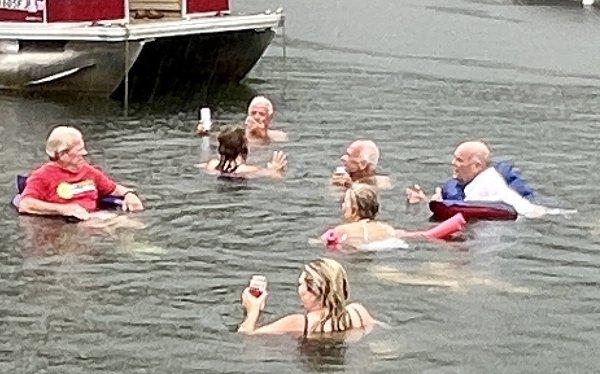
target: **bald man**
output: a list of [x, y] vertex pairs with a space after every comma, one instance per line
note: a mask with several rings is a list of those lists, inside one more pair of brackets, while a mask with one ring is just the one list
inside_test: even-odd
[[340, 170], [336, 170], [331, 177], [330, 181], [332, 185], [348, 188], [354, 183], [363, 183], [371, 185], [381, 189], [390, 189], [392, 185], [389, 177], [382, 175], [377, 175], [376, 170], [380, 155], [379, 149], [373, 141], [367, 140], [356, 140], [348, 146], [344, 155], [340, 158], [344, 166]]
[[[538, 217], [545, 213], [544, 207], [533, 204], [524, 197], [531, 195], [531, 190], [519, 179], [520, 184], [509, 185], [505, 177], [498, 172], [495, 167], [491, 166], [490, 157], [491, 152], [486, 144], [480, 141], [468, 141], [460, 144], [455, 150], [452, 163], [453, 179], [437, 189], [431, 200], [452, 199], [461, 199], [465, 201], [478, 201], [503, 202], [512, 206], [520, 214], [530, 217]], [[427, 199], [425, 193], [417, 184], [405, 190], [408, 203], [417, 203]], [[527, 188], [521, 188], [522, 184]]]

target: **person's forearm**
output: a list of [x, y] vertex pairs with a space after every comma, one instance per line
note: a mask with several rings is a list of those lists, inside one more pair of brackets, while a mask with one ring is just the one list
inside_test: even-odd
[[502, 201], [507, 204], [513, 206], [517, 213], [528, 217], [530, 216], [534, 216], [538, 206], [532, 203], [518, 194], [517, 192], [507, 187], [507, 189], [502, 197]]
[[46, 202], [33, 198], [29, 197], [25, 197], [20, 201], [18, 209], [20, 213], [24, 213], [40, 215], [65, 215], [64, 210], [64, 204]]
[[109, 195], [112, 195], [122, 197], [129, 192], [134, 192], [134, 189], [130, 188], [117, 184], [115, 188], [111, 194]]
[[247, 333], [252, 333], [256, 328], [256, 323], [258, 319], [259, 315], [260, 312], [257, 310], [253, 310], [248, 312], [244, 320], [240, 325], [238, 332]]

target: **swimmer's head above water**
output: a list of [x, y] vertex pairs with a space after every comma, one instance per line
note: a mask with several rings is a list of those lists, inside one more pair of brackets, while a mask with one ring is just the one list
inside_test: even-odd
[[219, 163], [216, 167], [217, 170], [226, 173], [231, 173], [235, 171], [239, 165], [239, 161], [244, 162], [246, 161], [248, 153], [247, 141], [244, 128], [237, 126], [227, 126], [221, 130], [217, 138], [219, 143], [218, 152], [220, 156]]
[[274, 110], [272, 102], [264, 96], [260, 95], [253, 98], [248, 107], [247, 116], [254, 118], [258, 122], [262, 123], [269, 127], [271, 123], [274, 114]]
[[342, 210], [345, 220], [349, 222], [355, 222], [363, 219], [374, 220], [379, 210], [379, 204], [376, 191], [369, 185], [358, 183], [356, 183], [346, 190], [342, 206]]
[[250, 103], [248, 107], [247, 116], [245, 122], [246, 130], [250, 138], [268, 140], [269, 138], [268, 132], [273, 119], [274, 111], [272, 102], [267, 98], [263, 96], [256, 96]]
[[365, 174], [374, 173], [378, 163], [380, 155], [379, 149], [373, 141], [367, 140], [356, 140], [347, 147], [345, 154], [340, 157], [346, 169], [350, 174], [357, 173], [361, 173]]
[[490, 150], [488, 146], [485, 142], [479, 140], [477, 141], [467, 141], [458, 145], [453, 155], [452, 165], [453, 177], [462, 183], [467, 183], [474, 179], [476, 176], [489, 167], [490, 161]]
[[84, 158], [87, 154], [87, 153], [81, 132], [76, 128], [68, 126], [56, 126], [50, 133], [46, 141], [46, 153], [51, 161], [54, 161], [62, 167], [74, 171], [79, 169], [86, 162]]
[[323, 258], [324, 259], [315, 260], [304, 266], [304, 269], [299, 278], [298, 289], [298, 293], [305, 309], [309, 311], [324, 309], [319, 322], [323, 325], [326, 321], [331, 320], [333, 325], [333, 331], [339, 331], [349, 328], [347, 319], [342, 318], [345, 312], [345, 305], [349, 295], [347, 276], [346, 272], [340, 263], [334, 260]]

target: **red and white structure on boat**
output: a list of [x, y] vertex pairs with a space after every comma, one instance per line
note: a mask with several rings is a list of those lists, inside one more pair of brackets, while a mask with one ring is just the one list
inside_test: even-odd
[[0, 89], [21, 90], [55, 90], [88, 92], [100, 94], [110, 94], [117, 91], [153, 93], [199, 83], [239, 82], [256, 63], [274, 36], [277, 28], [283, 24], [284, 16], [280, 11], [249, 15], [235, 15], [230, 12], [228, 0], [0, 0]]

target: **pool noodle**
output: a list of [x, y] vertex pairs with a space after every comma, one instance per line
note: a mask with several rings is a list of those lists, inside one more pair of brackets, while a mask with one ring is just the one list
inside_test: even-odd
[[435, 226], [429, 230], [421, 231], [406, 232], [401, 234], [401, 236], [406, 237], [424, 237], [428, 239], [444, 239], [453, 234], [460, 231], [465, 227], [466, 221], [461, 213], [458, 213], [453, 216]]

